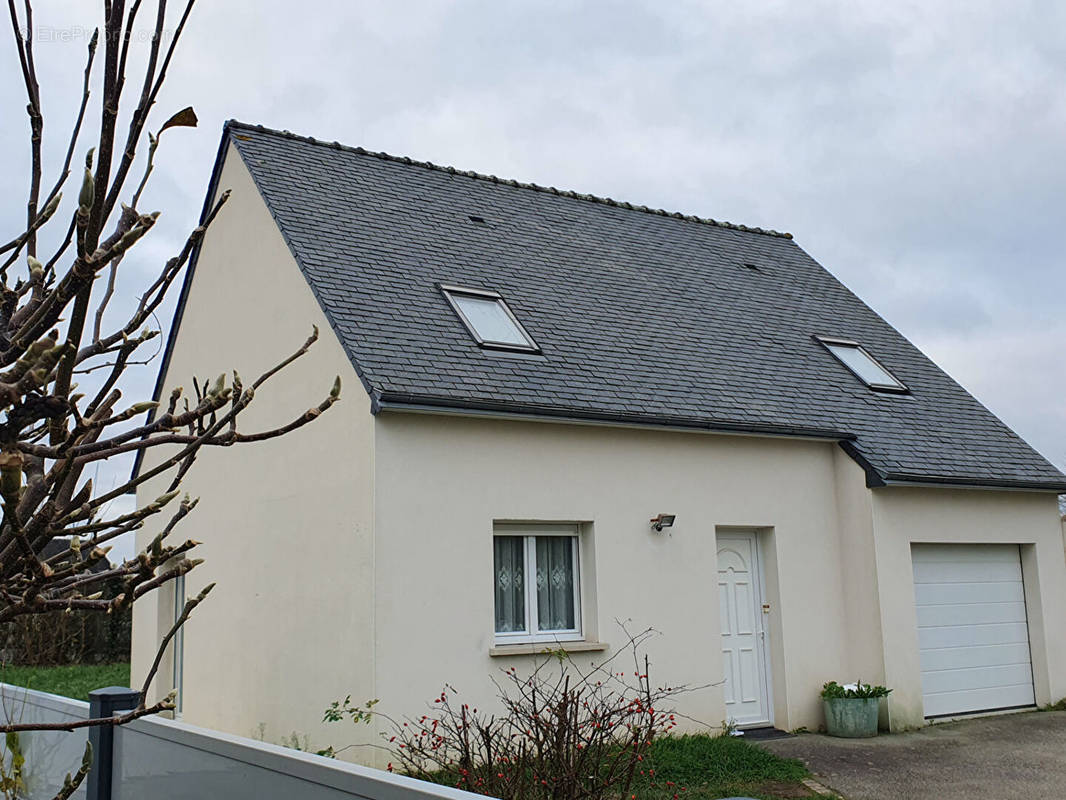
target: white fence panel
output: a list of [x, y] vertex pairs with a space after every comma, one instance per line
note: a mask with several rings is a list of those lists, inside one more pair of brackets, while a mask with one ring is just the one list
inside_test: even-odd
[[[85, 728], [72, 732], [55, 732], [33, 731], [20, 734], [20, 746], [26, 759], [24, 779], [26, 783], [25, 797], [29, 800], [45, 800], [53, 797], [62, 786], [65, 776], [76, 771], [81, 766], [87, 735]], [[48, 723], [80, 721], [88, 718], [89, 707], [87, 703], [0, 683], [0, 713], [7, 723]], [[72, 796], [78, 800], [86, 797], [84, 785]], [[5, 749], [6, 764], [10, 765], [10, 755]]]
[[[397, 775], [152, 716], [114, 729], [114, 747], [112, 763], [98, 766], [73, 798], [85, 800], [87, 784], [110, 767], [113, 780], [110, 800], [292, 800], [486, 800], [482, 796]], [[49, 800], [62, 785], [65, 776], [80, 767], [88, 729], [71, 732], [26, 732], [19, 737], [26, 760], [26, 800]], [[5, 721], [56, 723], [88, 719], [90, 704], [0, 683], [0, 711]]]
[[439, 786], [373, 769], [156, 717], [141, 719], [116, 730], [115, 749], [116, 776], [113, 800], [183, 800], [190, 798], [237, 800], [351, 800], [355, 798], [380, 800], [486, 800], [482, 797], [450, 787]]

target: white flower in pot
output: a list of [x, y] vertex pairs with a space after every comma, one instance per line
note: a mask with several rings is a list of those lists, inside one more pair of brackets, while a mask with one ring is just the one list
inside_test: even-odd
[[892, 691], [883, 686], [875, 686], [864, 684], [860, 680], [853, 684], [841, 685], [834, 681], [824, 684], [821, 695], [825, 712], [826, 728], [829, 735], [848, 738], [863, 738], [876, 736], [879, 712], [880, 700]]

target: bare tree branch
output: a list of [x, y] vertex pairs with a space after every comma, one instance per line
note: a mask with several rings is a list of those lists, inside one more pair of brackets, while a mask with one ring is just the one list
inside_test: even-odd
[[[151, 360], [142, 348], [160, 333], [147, 325], [184, 273], [230, 194], [221, 193], [175, 255], [164, 263], [116, 330], [104, 331], [125, 272], [121, 267], [160, 218], [138, 208], [154, 170], [161, 133], [171, 128], [196, 126], [196, 114], [190, 106], [170, 116], [152, 135], [148, 123], [195, 1], [186, 0], [171, 32], [167, 0], [155, 0], [151, 37], [133, 113], [122, 115], [124, 88], [135, 45], [134, 24], [152, 5], [144, 0], [102, 0], [104, 52], [97, 60], [99, 29], [89, 42], [80, 98], [73, 110], [73, 124], [55, 168], [56, 181], [42, 200], [44, 118], [34, 59], [34, 12], [32, 0], [8, 0], [8, 12], [29, 115], [29, 182], [25, 217], [14, 222], [0, 244], [0, 557], [0, 626], [24, 617], [75, 612], [121, 614], [139, 600], [198, 567], [197, 540], [172, 541], [172, 534], [197, 505], [186, 497], [173, 509], [181, 484], [203, 448], [243, 445], [287, 435], [316, 420], [340, 398], [340, 378], [318, 403], [273, 428], [243, 431], [242, 416], [271, 379], [306, 354], [318, 337], [317, 328], [301, 346], [245, 386], [236, 371], [208, 381], [193, 380], [192, 396], [176, 388], [163, 403], [145, 399], [123, 400], [124, 375], [130, 366]], [[118, 725], [174, 707], [174, 694], [151, 704], [146, 697], [170, 642], [211, 590], [211, 585], [188, 603], [161, 642], [144, 682], [138, 709], [111, 718], [52, 724], [0, 721], [0, 734], [44, 730], [67, 731], [97, 725]], [[173, 449], [136, 476], [103, 492], [85, 474], [92, 465], [124, 454], [154, 452], [167, 445]], [[109, 562], [110, 541], [155, 522], [161, 526], [141, 553], [121, 563]], [[69, 217], [58, 212], [83, 134], [91, 139], [76, 205]], [[108, 516], [108, 504], [154, 480], [167, 487], [161, 496], [128, 512]], [[38, 234], [59, 215], [67, 226], [46, 264], [37, 258]], [[146, 139], [148, 148], [143, 174], [130, 197], [124, 187]], [[90, 108], [94, 78], [100, 86], [98, 127], [91, 134], [83, 130]], [[57, 798], [69, 797], [81, 782], [92, 761], [88, 752], [81, 768], [69, 778]], [[87, 376], [91, 388], [78, 392], [73, 376]], [[25, 256], [25, 274], [11, 268]]]

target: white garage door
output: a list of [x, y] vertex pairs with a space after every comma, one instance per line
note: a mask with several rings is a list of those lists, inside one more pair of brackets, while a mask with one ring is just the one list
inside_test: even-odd
[[912, 551], [925, 717], [933, 717], [1033, 705], [1035, 701], [1019, 546], [1015, 545], [912, 545]]

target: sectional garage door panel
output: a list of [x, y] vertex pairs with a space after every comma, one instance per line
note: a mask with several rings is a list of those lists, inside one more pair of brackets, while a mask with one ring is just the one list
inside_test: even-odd
[[1035, 702], [1024, 591], [1019, 550], [1017, 545], [913, 545], [912, 551], [925, 717], [933, 717], [1031, 705]]
[[[929, 572], [923, 564], [918, 564], [922, 569], [916, 571], [916, 599], [920, 605], [956, 604], [969, 602], [973, 597], [973, 582], [946, 583], [942, 582], [918, 583], [921, 579], [929, 580]], [[1024, 591], [1020, 580], [1014, 580], [1013, 576], [1007, 580], [993, 581], [983, 581], [982, 586], [982, 598], [989, 602], [1015, 602], [1024, 603]], [[937, 579], [934, 573], [933, 580]]]
[[999, 665], [1027, 665], [1029, 658], [1029, 647], [1028, 642], [1013, 644], [998, 644], [969, 646], [965, 648], [931, 648], [923, 651], [921, 662], [923, 671], [934, 672], [971, 669], [985, 667], [995, 667]]
[[921, 610], [919, 610], [919, 647], [923, 650], [930, 650], [952, 648], [967, 648], [981, 646], [1024, 643], [1028, 646], [1026, 622], [1002, 623], [995, 622], [967, 624], [923, 623]]
[[926, 699], [925, 713], [926, 718], [947, 717], [971, 713], [988, 712], [1001, 709], [1024, 708], [1034, 705], [1034, 694], [1031, 682], [1028, 686], [1022, 685], [1006, 687], [996, 687], [931, 695], [931, 699]]

